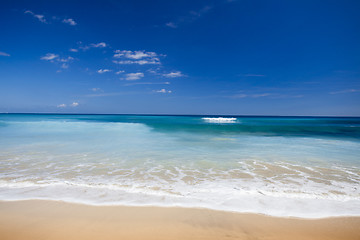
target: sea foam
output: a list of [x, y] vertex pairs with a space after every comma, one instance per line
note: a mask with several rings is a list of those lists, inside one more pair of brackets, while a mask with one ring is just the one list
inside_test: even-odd
[[205, 118], [201, 118], [205, 121], [211, 123], [235, 123], [237, 119], [238, 118], [233, 118], [217, 117], [203, 117]]

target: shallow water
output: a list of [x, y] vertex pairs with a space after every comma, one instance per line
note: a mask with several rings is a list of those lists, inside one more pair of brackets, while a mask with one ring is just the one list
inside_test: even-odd
[[109, 115], [78, 115], [0, 114], [0, 200], [37, 199], [53, 199], [99, 205], [145, 205], [201, 207], [231, 211], [260, 213], [278, 216], [317, 217], [360, 215], [360, 118], [265, 117], [171, 116]]

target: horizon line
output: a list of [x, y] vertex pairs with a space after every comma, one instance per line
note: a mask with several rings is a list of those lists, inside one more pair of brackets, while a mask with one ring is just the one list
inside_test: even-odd
[[360, 118], [360, 116], [335, 115], [275, 115], [247, 114], [242, 114], [244, 115], [236, 114], [178, 114], [156, 113], [67, 113], [47, 112], [0, 112], [1, 115], [6, 114], [26, 114], [47, 115], [128, 115], [149, 116], [219, 116], [217, 117], [225, 116], [234, 117], [232, 116], [243, 117], [312, 117], [312, 118], [316, 117], [331, 118], [329, 117], [350, 118]]

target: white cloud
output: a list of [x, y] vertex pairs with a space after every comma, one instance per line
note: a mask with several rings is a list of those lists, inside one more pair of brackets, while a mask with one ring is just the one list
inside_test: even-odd
[[[41, 57], [40, 59], [43, 60], [48, 61], [52, 63], [61, 64], [60, 67], [60, 68], [65, 69], [69, 68], [69, 64], [68, 63], [75, 59], [74, 58], [70, 56], [69, 56], [65, 58], [60, 58], [59, 55], [52, 53], [47, 53], [46, 55]], [[57, 72], [61, 72], [59, 69]]]
[[150, 64], [162, 64], [158, 61], [150, 61], [146, 60], [132, 61], [131, 60], [119, 61], [114, 60], [113, 63], [126, 65], [131, 64], [137, 64], [141, 65]]
[[80, 104], [78, 102], [74, 102], [69, 106], [76, 107]]
[[59, 55], [52, 53], [47, 53], [47, 54], [39, 59], [43, 60], [50, 61], [52, 62], [57, 61], [57, 62], [66, 63], [71, 61], [75, 59], [74, 58], [70, 56], [69, 56], [65, 58], [60, 58]]
[[169, 22], [165, 24], [167, 27], [173, 28], [177, 28], [177, 25], [176, 24], [172, 22]]
[[110, 72], [113, 70], [107, 69], [99, 69], [97, 72], [100, 74], [107, 73], [105, 72]]
[[122, 50], [116, 50], [114, 56], [116, 58], [118, 58], [124, 56], [125, 58], [136, 59], [136, 60], [149, 57], [157, 57], [157, 54], [154, 52], [147, 52], [143, 50], [136, 51]]
[[121, 71], [118, 71], [114, 74], [120, 74], [126, 72], [123, 70], [119, 70]]
[[157, 90], [154, 92], [161, 93], [172, 93], [172, 91], [171, 90], [161, 89], [162, 90]]
[[[92, 43], [88, 45], [82, 45], [82, 42], [78, 42], [79, 46], [80, 45], [78, 48], [83, 50], [84, 51], [85, 51], [91, 48], [104, 48], [108, 46], [105, 42], [93, 43]], [[72, 49], [72, 51], [76, 51], [75, 50], [77, 51], [77, 49]]]
[[101, 43], [91, 44], [90, 45], [91, 47], [98, 48], [103, 48], [107, 46], [108, 45], [104, 42], [99, 42]]
[[233, 98], [255, 98], [266, 97], [274, 94], [266, 93], [261, 93], [259, 94], [237, 94], [230, 97]]
[[336, 91], [334, 92], [330, 92], [330, 94], [338, 94], [349, 93], [360, 92], [360, 89], [345, 89], [347, 90]]
[[45, 20], [44, 15], [39, 15], [37, 14], [33, 16], [36, 18], [41, 22], [46, 23], [46, 18]]
[[78, 52], [78, 49], [71, 48], [70, 50], [69, 48], [69, 51], [74, 52]]
[[239, 93], [241, 94], [236, 94], [231, 96], [227, 96], [227, 97], [236, 99], [245, 98], [263, 98], [280, 99], [301, 98], [305, 96], [301, 95], [298, 94], [296, 95], [290, 94], [272, 93], [252, 93], [248, 94], [244, 93]]
[[136, 80], [140, 79], [140, 78], [144, 77], [144, 73], [138, 72], [136, 73], [130, 73], [126, 74], [126, 78], [125, 79], [129, 81]]
[[74, 26], [78, 24], [72, 19], [70, 18], [66, 19], [62, 19], [64, 20], [61, 22], [65, 23], [70, 24], [68, 25]]
[[251, 95], [252, 98], [256, 98], [269, 96], [273, 94], [267, 93], [263, 93], [261, 94], [255, 94]]
[[172, 72], [165, 74], [163, 74], [164, 77], [171, 78], [181, 77], [184, 76], [180, 71], [175, 71], [177, 72]]
[[45, 19], [44, 15], [36, 14], [33, 12], [29, 10], [28, 10], [23, 13], [29, 14], [38, 19], [40, 22], [47, 23], [46, 19]]
[[235, 98], [245, 98], [249, 96], [246, 94], [237, 94], [230, 97]]
[[169, 82], [130, 82], [132, 83], [127, 83], [123, 85], [125, 86], [140, 85], [168, 85], [171, 83]]
[[0, 56], [10, 56], [10, 54], [4, 52], [0, 52]]
[[[74, 107], [76, 107], [80, 104], [78, 102], [74, 102], [69, 105], [69, 106]], [[56, 106], [59, 108], [65, 108], [68, 106], [65, 104], [60, 104]]]
[[98, 92], [103, 90], [99, 88], [98, 88], [94, 88], [90, 89], [94, 92]]
[[259, 74], [245, 74], [242, 76], [249, 77], [264, 77], [267, 75]]
[[74, 58], [70, 56], [66, 58], [58, 58], [57, 61], [62, 62], [69, 62], [73, 60], [74, 60]]
[[148, 64], [161, 64], [159, 57], [160, 56], [165, 56], [163, 55], [158, 55], [157, 53], [153, 52], [147, 52], [143, 50], [134, 51], [124, 50], [115, 50], [115, 54], [112, 57], [122, 59], [118, 61], [114, 60], [113, 62], [117, 64], [137, 64], [141, 65]]
[[90, 49], [90, 46], [80, 46], [79, 49], [83, 49], [81, 50], [85, 51], [87, 50]]
[[130, 92], [113, 92], [111, 93], [98, 93], [85, 95], [85, 97], [106, 97], [115, 96], [122, 95], [133, 94]]
[[56, 106], [59, 108], [65, 108], [66, 106], [66, 104], [60, 104]]
[[[74, 19], [70, 18], [65, 18], [61, 21], [62, 18], [56, 16], [52, 16], [50, 19], [54, 20], [52, 21], [58, 21], [56, 22], [62, 21], [60, 22], [68, 24], [72, 26], [78, 25], [77, 24]], [[23, 13], [28, 14], [30, 14], [31, 15], [37, 19], [41, 22], [45, 23], [49, 23], [46, 19], [44, 15], [36, 14], [33, 11], [27, 10]]]
[[59, 57], [59, 55], [51, 53], [47, 53], [47, 54], [39, 59], [43, 60], [50, 61], [55, 59]]
[[214, 7], [211, 6], [204, 6], [204, 7], [200, 9], [197, 11], [191, 11], [187, 14], [179, 17], [173, 21], [165, 23], [165, 26], [172, 28], [176, 28], [181, 24], [185, 23], [189, 23], [193, 22], [208, 12]]
[[155, 69], [149, 69], [146, 71], [152, 74], [158, 74], [158, 72], [156, 72], [160, 69], [158, 67], [157, 69], [153, 70]]
[[271, 94], [271, 98], [274, 99], [282, 99], [297, 98], [302, 98], [305, 96], [300, 94], [296, 95], [282, 94]]
[[[204, 14], [208, 12], [208, 11], [212, 9], [212, 7], [210, 6], [206, 6], [204, 7], [198, 11], [190, 11], [190, 14], [196, 17], [200, 17]], [[195, 20], [197, 19], [192, 19]]]

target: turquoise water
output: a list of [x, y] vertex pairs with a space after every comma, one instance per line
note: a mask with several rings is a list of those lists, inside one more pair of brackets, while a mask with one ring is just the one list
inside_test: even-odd
[[158, 116], [124, 115], [82, 115], [0, 114], [0, 200], [50, 199], [99, 205], [137, 205], [200, 207], [230, 211], [260, 213], [277, 216], [318, 217], [360, 215], [360, 118], [271, 117], [211, 116]]

